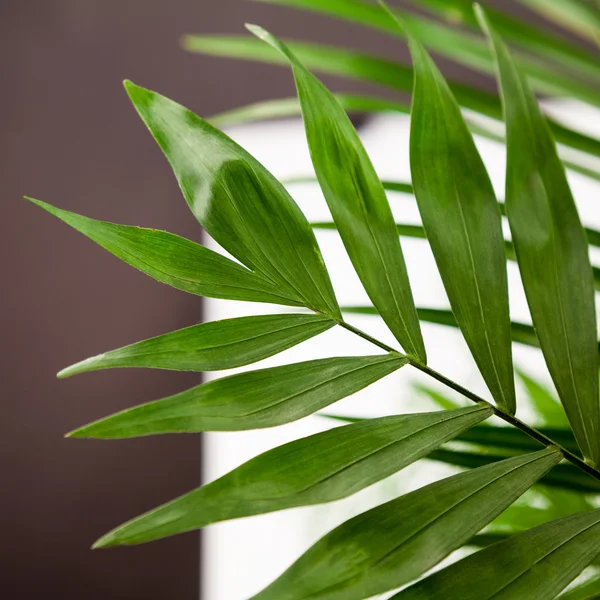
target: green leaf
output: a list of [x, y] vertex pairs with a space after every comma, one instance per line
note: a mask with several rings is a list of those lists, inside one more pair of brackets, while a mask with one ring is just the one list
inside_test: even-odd
[[600, 573], [597, 573], [585, 582], [562, 594], [558, 598], [558, 600], [598, 600], [600, 597]]
[[392, 600], [429, 600], [433, 598], [443, 598], [447, 600], [510, 600], [519, 598], [541, 600], [551, 600], [600, 554], [600, 509], [566, 517], [513, 536], [506, 540], [473, 554], [426, 578], [394, 596]]
[[[519, 20], [507, 13], [495, 9], [492, 5], [486, 4], [486, 10], [491, 17], [492, 23], [501, 36], [514, 43], [516, 47], [525, 51], [534, 57], [537, 62], [546, 61], [559, 63], [564, 72], [565, 68], [572, 72], [576, 69], [596, 77], [598, 73], [598, 63], [597, 56], [582, 45], [572, 41], [563, 34], [551, 31], [547, 28], [527, 21]], [[458, 23], [476, 28], [477, 22], [472, 8], [473, 4], [471, 0], [409, 0], [421, 9], [426, 8], [454, 26]], [[546, 7], [551, 7], [563, 2], [570, 2], [574, 0], [517, 0], [521, 2], [538, 2]], [[562, 27], [567, 22], [561, 22]]]
[[296, 299], [283, 297], [278, 288], [266, 278], [192, 241], [164, 231], [115, 224], [96, 220], [54, 207], [41, 201], [30, 198], [28, 199], [82, 233], [125, 262], [157, 280], [189, 293], [210, 297], [247, 301], [264, 302], [296, 306], [301, 305]]
[[[221, 128], [261, 120], [301, 115], [301, 106], [297, 97], [270, 100], [254, 103], [218, 114], [208, 119], [213, 126]], [[391, 112], [399, 112], [408, 114], [411, 108], [406, 104], [372, 96], [361, 96], [349, 94], [336, 94], [335, 96], [340, 105], [348, 112], [368, 113]]]
[[68, 367], [59, 372], [58, 377], [63, 378], [81, 373], [115, 367], [141, 367], [200, 372], [233, 368], [249, 364], [279, 353], [334, 326], [335, 322], [323, 316], [306, 314], [280, 314], [236, 318], [199, 324], [152, 338], [92, 357]]
[[[286, 444], [258, 456], [217, 480], [170, 502], [115, 529], [97, 542], [96, 547], [140, 543], [203, 527], [212, 523], [296, 507], [334, 501], [348, 496], [396, 472], [422, 457], [458, 433], [491, 416], [492, 410], [484, 406], [435, 413], [386, 417], [337, 428]], [[314, 460], [320, 456], [327, 460]]]
[[408, 36], [415, 72], [410, 138], [410, 160], [413, 186], [425, 230], [455, 317], [482, 375], [498, 406], [512, 415], [517, 411], [513, 371], [506, 260], [502, 230], [502, 219], [491, 182], [473, 139], [462, 117], [460, 109], [445, 80], [424, 48], [412, 35]]
[[[395, 223], [396, 235], [414, 238], [426, 239], [426, 233], [422, 226], [418, 225], [411, 225], [409, 224]], [[326, 230], [337, 230], [338, 226], [333, 222], [328, 221], [324, 222], [311, 222], [311, 226], [315, 229]]]
[[[366, 81], [393, 88], [408, 94], [412, 93], [413, 73], [411, 68], [385, 59], [343, 48], [309, 43], [284, 40], [287, 46], [307, 68], [325, 73]], [[287, 64], [285, 58], [262, 43], [258, 40], [244, 36], [202, 35], [188, 35], [183, 40], [184, 47], [187, 51], [246, 60], [253, 60], [273, 64]], [[494, 95], [458, 82], [448, 81], [453, 93], [462, 107], [496, 119], [501, 118], [501, 108], [498, 98]], [[558, 142], [578, 150], [600, 156], [600, 140], [579, 133], [563, 126], [549, 119], [549, 124]], [[597, 170], [586, 167], [586, 161], [576, 158], [564, 161], [566, 166], [596, 180], [600, 179], [600, 174]], [[470, 126], [474, 133], [502, 142], [502, 137], [485, 126], [469, 119]]]
[[542, 425], [547, 427], [568, 428], [568, 421], [564, 411], [560, 403], [547, 388], [529, 376], [520, 369], [516, 369], [517, 375], [525, 387], [536, 411], [537, 416], [540, 418]]
[[487, 21], [483, 11], [479, 10], [478, 16], [487, 32], [497, 58], [507, 131], [507, 163], [506, 208], [525, 292], [542, 351], [577, 440], [586, 458], [596, 466], [600, 464], [600, 408], [598, 382], [598, 357], [593, 277], [589, 259], [587, 242], [567, 180], [549, 129], [527, 82], [517, 69], [506, 46]]
[[[307, 69], [367, 81], [409, 93], [412, 91], [413, 73], [410, 67], [385, 59], [348, 49], [312, 43], [284, 40], [287, 47]], [[181, 42], [187, 51], [246, 60], [251, 60], [280, 65], [288, 63], [287, 59], [259, 41], [248, 36], [204, 35], [186, 35]], [[491, 117], [501, 118], [501, 107], [496, 95], [456, 82], [452, 82], [451, 86], [461, 105]]]
[[301, 104], [311, 158], [322, 189], [351, 261], [371, 300], [390, 329], [406, 351], [422, 362], [426, 362], [426, 353], [412, 296], [409, 280], [392, 213], [383, 187], [353, 125], [344, 110], [322, 83], [303, 66], [288, 48], [266, 31], [256, 26], [248, 26], [253, 33], [277, 50], [288, 59], [292, 67]]
[[[487, 73], [493, 72], [493, 62], [484, 40], [470, 32], [432, 20], [421, 15], [395, 11], [391, 13], [401, 15], [403, 21], [418, 40], [440, 55], [477, 70]], [[555, 50], [552, 54], [554, 58], [568, 62], [569, 69], [557, 69], [555, 64], [549, 64], [536, 57], [532, 59], [526, 54], [519, 55], [525, 71], [540, 92], [562, 95], [575, 96], [592, 104], [599, 104], [597, 90], [600, 85], [600, 69], [593, 61], [585, 60], [588, 56], [583, 53], [583, 59], [578, 59]], [[268, 3], [294, 7], [306, 10], [318, 12], [371, 27], [404, 38], [402, 29], [390, 27], [390, 23], [376, 5], [358, 0], [260, 0]], [[552, 49], [543, 46], [537, 49], [545, 56]], [[581, 76], [585, 76], [587, 80], [583, 83]], [[572, 76], [576, 73], [581, 77]]]
[[[400, 223], [396, 223], [396, 227], [398, 235], [408, 237], [420, 239], [428, 239], [424, 229], [421, 225], [417, 225]], [[506, 258], [511, 261], [517, 260], [513, 243], [508, 240], [504, 240], [504, 247]], [[314, 229], [336, 230], [337, 226], [332, 222], [328, 221], [326, 222], [312, 222], [311, 225]], [[600, 268], [593, 266], [592, 271], [595, 289], [600, 292]], [[591, 245], [599, 246], [597, 237], [600, 233], [594, 230], [586, 229], [585, 232], [589, 239], [593, 239]], [[404, 191], [402, 190], [394, 190], [397, 191]]]
[[247, 430], [280, 425], [304, 417], [364, 388], [405, 365], [407, 361], [397, 355], [374, 356], [323, 359], [236, 374], [205, 383], [170, 397], [135, 407], [97, 421], [72, 432], [68, 437], [122, 438], [164, 433]]
[[256, 160], [228, 137], [182, 106], [156, 93], [126, 82], [126, 88], [133, 104], [170, 162], [186, 200], [197, 219], [216, 241], [250, 269], [259, 272], [277, 287], [284, 296], [293, 298], [311, 309], [339, 318], [340, 314], [326, 269], [314, 235], [305, 217], [283, 186]]
[[583, 36], [595, 44], [598, 40], [600, 35], [600, 7], [591, 5], [589, 2], [578, 0], [518, 0], [547, 19], [555, 22], [561, 27], [569, 29], [579, 36]]
[[[412, 184], [409, 182], [405, 182], [386, 180], [381, 180], [382, 185], [386, 191], [397, 192], [412, 195], [414, 192]], [[315, 177], [308, 176], [304, 177], [296, 177], [283, 180], [286, 185], [298, 183], [318, 183], [318, 179]], [[600, 232], [597, 232], [600, 239]], [[410, 112], [409, 108], [406, 112]], [[401, 224], [397, 224], [397, 226], [401, 226]]]
[[[500, 461], [517, 453], [536, 451], [542, 448], [541, 444], [516, 428], [484, 424], [472, 428], [456, 436], [455, 441], [477, 445], [471, 450], [455, 450], [446, 446], [430, 453], [427, 459], [463, 468], [474, 469]], [[581, 493], [600, 494], [600, 482], [571, 464], [562, 464], [557, 466], [540, 480], [548, 490]], [[577, 452], [577, 445], [570, 430], [544, 428], [539, 431], [572, 452]], [[348, 423], [360, 422], [366, 419], [321, 413], [322, 417]]]
[[[275, 582], [255, 596], [253, 600], [360, 600], [399, 587], [425, 572], [463, 544], [513, 502], [561, 459], [560, 452], [545, 450], [541, 452], [514, 458], [439, 481], [359, 515], [333, 530], [312, 547]], [[427, 598], [445, 597], [433, 595]]]

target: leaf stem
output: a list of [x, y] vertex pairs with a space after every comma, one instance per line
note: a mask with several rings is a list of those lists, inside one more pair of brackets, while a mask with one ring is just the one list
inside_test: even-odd
[[340, 326], [355, 334], [369, 342], [390, 353], [402, 354], [390, 346], [380, 341], [366, 333], [342, 320], [338, 322]]
[[[600, 481], [600, 472], [570, 451], [544, 434], [531, 427], [516, 417], [508, 413], [440, 373], [421, 363], [410, 356], [406, 356], [410, 365], [476, 403], [488, 406], [493, 410], [495, 415], [545, 446], [557, 448], [566, 460], [596, 479]], [[401, 354], [396, 350], [359, 329], [343, 321], [339, 321], [340, 326], [379, 347], [387, 352]]]

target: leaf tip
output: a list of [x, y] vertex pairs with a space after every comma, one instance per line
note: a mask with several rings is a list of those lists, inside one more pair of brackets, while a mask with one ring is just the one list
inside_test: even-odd
[[473, 5], [473, 10], [475, 14], [477, 20], [482, 30], [489, 36], [490, 31], [490, 27], [486, 12], [482, 6], [476, 1]]
[[67, 432], [64, 436], [65, 439], [73, 439], [89, 437], [83, 432], [85, 432], [86, 426]]
[[49, 204], [40, 200], [27, 196], [23, 196], [23, 200], [24, 199], [48, 211], [48, 212], [52, 212], [57, 210]]
[[381, 9], [389, 16], [392, 21], [400, 30], [402, 32], [406, 34], [409, 33], [407, 28], [401, 17], [397, 13], [393, 11], [387, 3], [383, 0], [376, 0]]
[[189, 51], [192, 47], [192, 40], [193, 36], [190, 34], [185, 34], [180, 37], [180, 45], [182, 49], [187, 50]]
[[114, 532], [110, 532], [105, 535], [101, 537], [92, 544], [91, 549], [94, 550], [103, 549], [118, 545]]
[[123, 82], [124, 87], [131, 101], [136, 107], [141, 105], [148, 104], [153, 100], [155, 94], [149, 90], [134, 83], [130, 80], [126, 79]]
[[261, 26], [249, 23], [245, 23], [245, 28], [251, 33], [257, 37], [261, 39], [266, 40], [271, 34]]
[[56, 376], [59, 379], [63, 379], [88, 371], [95, 370], [101, 362], [104, 355], [100, 355], [94, 356], [69, 366], [59, 371]]

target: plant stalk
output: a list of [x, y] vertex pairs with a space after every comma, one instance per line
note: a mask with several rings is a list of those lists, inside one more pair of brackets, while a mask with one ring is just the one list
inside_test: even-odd
[[[488, 406], [492, 409], [495, 415], [518, 429], [544, 446], [557, 448], [566, 460], [596, 479], [600, 481], [600, 472], [573, 453], [544, 434], [531, 427], [516, 417], [508, 413], [440, 373], [421, 363], [412, 357], [403, 355], [407, 359], [410, 365], [476, 403]], [[359, 329], [343, 321], [339, 321], [340, 326], [388, 352], [402, 355], [396, 350]]]

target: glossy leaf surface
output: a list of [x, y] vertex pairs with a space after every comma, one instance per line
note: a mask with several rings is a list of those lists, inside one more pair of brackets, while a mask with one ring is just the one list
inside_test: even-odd
[[511, 335], [506, 262], [500, 212], [493, 188], [485, 167], [456, 102], [445, 80], [422, 45], [410, 35], [409, 43], [415, 70], [415, 77], [410, 136], [410, 158], [413, 187], [425, 230], [457, 322], [485, 381], [498, 405], [513, 415], [517, 411], [512, 364]]
[[519, 534], [474, 554], [428, 577], [394, 596], [392, 600], [428, 600], [439, 597], [449, 600], [507, 600], [520, 599], [551, 600], [600, 554], [600, 509], [563, 518]]
[[171, 164], [186, 200], [197, 219], [216, 241], [249, 268], [262, 274], [281, 290], [283, 295], [295, 298], [305, 306], [336, 318], [339, 312], [329, 278], [313, 233], [305, 217], [286, 190], [261, 164], [224, 134], [182, 106], [156, 93], [127, 82], [126, 87], [132, 102]]
[[253, 600], [360, 600], [399, 587], [425, 572], [463, 544], [513, 502], [546, 472], [560, 461], [561, 455], [555, 451], [544, 451], [511, 459], [439, 481], [359, 515], [333, 530], [314, 545], [275, 582], [255, 596]]
[[122, 260], [157, 280], [189, 293], [216, 298], [273, 303], [298, 306], [299, 300], [284, 297], [272, 282], [211, 250], [184, 238], [164, 231], [116, 224], [96, 220], [54, 207], [38, 200], [29, 199], [33, 202], [91, 239]]
[[284, 55], [289, 61], [292, 67], [301, 104], [310, 153], [315, 171], [341, 237], [355, 269], [373, 303], [390, 329], [406, 351], [422, 362], [426, 362], [426, 355], [406, 268], [391, 210], [383, 187], [353, 125], [344, 110], [322, 83], [301, 64], [285, 45], [261, 28], [251, 27], [253, 32]]
[[462, 431], [492, 415], [491, 409], [484, 407], [470, 407], [455, 411], [386, 417], [337, 428], [289, 443], [264, 453], [217, 480], [177, 499], [122, 526], [103, 537], [97, 544], [103, 546], [140, 543], [202, 527], [212, 523], [299, 506], [312, 505], [344, 498], [394, 473], [427, 454]]
[[170, 397], [126, 410], [71, 432], [70, 437], [121, 438], [163, 433], [246, 430], [275, 426], [302, 418], [364, 388], [405, 365], [406, 359], [391, 355], [323, 359], [236, 374], [205, 383]]
[[595, 465], [600, 464], [600, 407], [598, 383], [598, 359], [593, 277], [589, 259], [587, 242], [563, 167], [559, 160], [551, 133], [527, 82], [516, 66], [508, 50], [480, 10], [478, 15], [489, 37], [497, 59], [507, 130], [507, 156], [506, 209], [525, 292], [544, 357], [576, 437], [585, 457]]
[[335, 322], [319, 315], [299, 314], [272, 315], [243, 317], [199, 324], [152, 338], [89, 358], [59, 372], [58, 377], [68, 377], [79, 373], [117, 367], [141, 367], [202, 372], [202, 371], [227, 369], [246, 365], [269, 357], [323, 332], [334, 326]]

